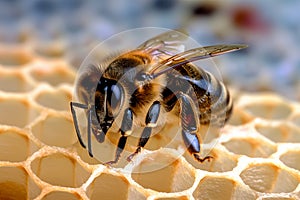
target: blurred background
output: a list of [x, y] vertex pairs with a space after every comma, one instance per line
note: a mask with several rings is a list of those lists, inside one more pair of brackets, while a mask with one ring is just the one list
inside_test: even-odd
[[93, 47], [114, 34], [130, 29], [142, 27], [183, 28], [189, 32], [190, 36], [202, 45], [211, 45], [219, 43], [240, 43], [249, 44], [249, 49], [216, 58], [224, 80], [242, 91], [274, 91], [295, 100], [300, 101], [300, 16], [299, 12], [300, 1], [296, 0], [225, 0], [106, 0], [94, 0], [90, 1], [80, 0], [0, 0], [0, 46], [24, 44], [33, 49], [36, 54], [52, 58], [61, 57], [68, 61], [74, 68], [78, 68], [86, 55]]

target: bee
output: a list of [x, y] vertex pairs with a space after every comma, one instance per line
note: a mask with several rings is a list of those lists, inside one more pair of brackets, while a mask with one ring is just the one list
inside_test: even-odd
[[[92, 136], [100, 143], [104, 142], [107, 132], [112, 131], [119, 136], [114, 160], [107, 162], [108, 165], [117, 163], [125, 147], [127, 139], [139, 126], [143, 129], [135, 151], [127, 157], [128, 162], [143, 149], [158, 127], [163, 127], [173, 117], [177, 118], [180, 122], [182, 138], [190, 154], [199, 162], [209, 161], [212, 156], [200, 157], [201, 138], [197, 135], [201, 125], [210, 125], [218, 127], [222, 127], [229, 118], [233, 107], [232, 99], [225, 85], [210, 73], [195, 65], [193, 61], [212, 57], [244, 48], [247, 45], [218, 45], [201, 47], [184, 51], [182, 43], [188, 36], [183, 32], [172, 30], [163, 33], [148, 40], [133, 50], [124, 53], [99, 65], [90, 65], [81, 75], [76, 83], [75, 88], [79, 102], [70, 102], [71, 111], [78, 139], [81, 145], [88, 150], [89, 155], [93, 157], [91, 142]], [[87, 146], [83, 140], [79, 128], [75, 108], [83, 109], [87, 118]], [[116, 129], [112, 130], [112, 126], [118, 121], [120, 121]]]

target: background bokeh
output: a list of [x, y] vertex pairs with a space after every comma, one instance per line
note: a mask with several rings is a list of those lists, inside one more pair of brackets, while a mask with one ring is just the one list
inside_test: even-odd
[[83, 60], [90, 50], [102, 41], [116, 33], [133, 28], [143, 27], [182, 28], [186, 29], [192, 37], [202, 45], [209, 45], [219, 43], [244, 43], [249, 45], [249, 49], [216, 58], [224, 80], [242, 91], [275, 91], [294, 100], [300, 100], [300, 36], [300, 16], [299, 11], [300, 1], [296, 0], [228, 0], [224, 1], [200, 0], [111, 0], [107, 1], [61, 0], [0, 0], [0, 42], [2, 46], [23, 44], [37, 53], [50, 58], [62, 57], [70, 62], [74, 68], [78, 68]]

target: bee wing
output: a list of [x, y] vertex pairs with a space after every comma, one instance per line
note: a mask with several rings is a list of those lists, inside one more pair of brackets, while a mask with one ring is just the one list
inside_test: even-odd
[[162, 74], [167, 72], [172, 69], [180, 66], [184, 64], [198, 60], [216, 56], [230, 52], [239, 50], [247, 47], [247, 45], [234, 44], [232, 45], [216, 45], [197, 48], [186, 51], [175, 55], [159, 63], [155, 66], [154, 66], [150, 72], [150, 75], [154, 78]]
[[184, 32], [181, 30], [171, 30], [173, 31], [168, 31], [150, 39], [145, 42], [138, 47], [138, 49], [141, 49], [153, 55], [153, 56], [157, 56], [159, 57], [164, 55], [171, 56], [183, 52], [185, 47], [182, 43], [182, 41], [186, 40], [188, 38], [188, 34]]

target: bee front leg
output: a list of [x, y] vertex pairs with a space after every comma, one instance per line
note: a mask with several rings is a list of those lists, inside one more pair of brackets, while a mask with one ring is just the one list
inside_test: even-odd
[[87, 105], [75, 102], [70, 102], [70, 106], [72, 115], [75, 128], [75, 129], [77, 136], [78, 140], [82, 147], [86, 148], [86, 147], [82, 139], [80, 132], [78, 123], [77, 118], [76, 112], [74, 108], [75, 107], [82, 109], [88, 109], [88, 106]]
[[[91, 132], [92, 114], [92, 108], [94, 107], [89, 108], [89, 106], [84, 104], [74, 102], [70, 102], [71, 111], [75, 128], [78, 139], [81, 146], [88, 149], [88, 152], [91, 157], [93, 157], [92, 149], [91, 144]], [[74, 107], [75, 107], [87, 110], [87, 148], [86, 145], [84, 143], [80, 133], [79, 127], [77, 119], [76, 111], [75, 111]]]
[[196, 117], [198, 117], [194, 109], [193, 108], [193, 103], [190, 98], [186, 95], [185, 94], [181, 94], [181, 113], [181, 117], [182, 135], [184, 142], [187, 147], [189, 152], [193, 155], [196, 160], [202, 163], [206, 160], [210, 161], [211, 157], [212, 156], [207, 156], [203, 158], [201, 158], [199, 154], [201, 149], [200, 148], [200, 143], [198, 138], [196, 134], [197, 130], [197, 126], [198, 122]]
[[131, 133], [132, 131], [133, 117], [133, 113], [131, 109], [129, 108], [127, 108], [124, 113], [124, 114], [121, 127], [119, 131], [120, 131], [121, 135], [121, 136], [118, 142], [117, 151], [116, 149], [115, 159], [112, 161], [107, 162], [106, 164], [109, 165], [117, 163], [123, 151], [126, 144], [127, 138]]
[[138, 146], [135, 152], [129, 156], [128, 155], [127, 161], [129, 161], [130, 162], [136, 154], [138, 154], [141, 150], [146, 144], [151, 136], [152, 128], [155, 127], [159, 116], [160, 110], [160, 103], [159, 101], [155, 101], [148, 110], [145, 122], [146, 126], [143, 131], [140, 139], [139, 140]]
[[79, 103], [74, 102], [70, 102], [70, 105], [73, 119], [77, 136], [80, 143], [82, 147], [86, 148], [86, 146], [83, 141], [81, 136], [77, 119], [76, 112], [74, 108], [75, 107], [83, 109], [88, 109], [87, 114], [87, 144], [88, 142], [87, 148], [90, 156], [93, 157], [93, 155], [91, 147], [91, 110], [87, 105]]

